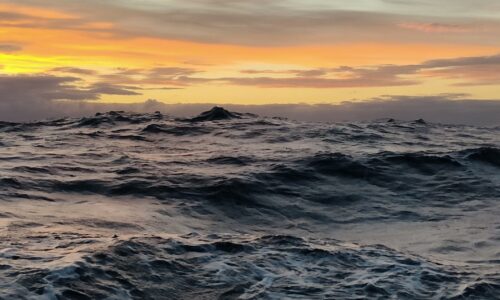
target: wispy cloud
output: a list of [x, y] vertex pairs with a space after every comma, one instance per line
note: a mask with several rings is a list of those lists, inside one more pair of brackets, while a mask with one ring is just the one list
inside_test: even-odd
[[113, 83], [122, 84], [149, 85], [157, 85], [177, 87], [184, 87], [190, 85], [197, 80], [191, 76], [201, 73], [199, 70], [191, 68], [167, 67], [154, 67], [156, 68], [144, 69], [131, 69], [123, 68], [111, 73], [103, 74], [99, 76], [100, 80]]
[[[263, 88], [317, 88], [321, 89], [336, 88], [358, 88], [404, 86], [418, 85], [428, 78], [437, 78], [455, 81], [454, 85], [471, 86], [500, 84], [500, 75], [497, 71], [500, 67], [500, 54], [491, 56], [464, 57], [451, 59], [440, 59], [425, 61], [419, 64], [407, 65], [378, 65], [354, 67], [345, 66], [330, 68], [274, 70], [270, 69], [247, 69], [240, 71], [240, 76], [215, 77], [201, 69], [172, 67], [138, 68], [122, 68], [112, 72], [102, 73], [93, 70], [76, 68], [54, 68], [51, 72], [75, 75], [89, 75], [97, 83], [118, 86], [120, 90], [132, 90], [158, 88], [166, 89], [184, 88], [202, 84], [251, 86]], [[124, 92], [118, 95], [135, 95], [135, 93]]]
[[489, 56], [467, 57], [452, 59], [441, 59], [428, 61], [422, 64], [420, 69], [420, 73], [432, 77], [438, 77], [448, 79], [459, 80], [455, 85], [463, 86], [496, 85], [500, 84], [500, 74], [498, 71], [500, 67], [500, 54], [497, 55]]
[[84, 75], [97, 75], [98, 73], [97, 71], [89, 69], [86, 69], [74, 67], [57, 67], [59, 68], [54, 68], [49, 71], [51, 72], [67, 74]]
[[471, 32], [480, 31], [480, 29], [472, 26], [460, 25], [454, 24], [432, 23], [402, 23], [398, 25], [401, 27], [401, 28], [418, 31], [430, 33], [467, 33]]
[[23, 47], [21, 45], [10, 43], [1, 43], [0, 41], [0, 53], [9, 53], [21, 51]]
[[[410, 65], [379, 65], [364, 67], [355, 67], [323, 68], [304, 70], [245, 70], [241, 73], [252, 75], [265, 75], [267, 76], [224, 78], [218, 79], [232, 84], [243, 85], [250, 85], [262, 87], [313, 88], [334, 88], [394, 86], [415, 85], [420, 83], [424, 78], [429, 77], [458, 80], [454, 85], [493, 85], [500, 84], [500, 54], [491, 56], [466, 57], [451, 59], [442, 59], [426, 61], [420, 64]], [[284, 77], [272, 77], [267, 75], [289, 75]]]

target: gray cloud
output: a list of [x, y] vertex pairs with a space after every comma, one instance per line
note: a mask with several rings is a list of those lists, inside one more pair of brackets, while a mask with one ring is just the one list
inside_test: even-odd
[[9, 43], [1, 43], [0, 41], [0, 53], [6, 53], [17, 52], [22, 50], [22, 46], [17, 44]]
[[37, 74], [35, 75], [0, 75], [0, 103], [40, 102], [44, 102], [56, 100], [96, 100], [100, 99], [101, 95], [140, 95], [132, 90], [138, 87], [131, 86], [115, 85], [109, 83], [99, 82], [81, 87], [76, 84], [81, 83], [81, 79], [76, 77], [60, 77], [51, 75]]
[[85, 100], [99, 100], [102, 95], [140, 95], [138, 92], [134, 91], [135, 87], [118, 85], [114, 85], [107, 83], [97, 83], [80, 86], [82, 83], [79, 78], [66, 76], [62, 77], [40, 74], [38, 75], [0, 75], [0, 119], [11, 120], [23, 120], [27, 119], [45, 117], [57, 112], [55, 103], [59, 100], [68, 100], [81, 103]]
[[63, 73], [67, 74], [84, 75], [97, 75], [98, 73], [97, 71], [89, 69], [78, 68], [74, 67], [57, 67], [59, 68], [54, 68], [50, 70], [50, 72]]
[[150, 69], [129, 69], [125, 68], [117, 70], [116, 72], [106, 74], [102, 74], [98, 77], [103, 81], [118, 84], [150, 85], [170, 85], [174, 87], [163, 87], [166, 88], [177, 88], [189, 85], [191, 76], [195, 74], [201, 73], [201, 71], [190, 68], [168, 67], [157, 67]]
[[406, 29], [419, 31], [423, 32], [440, 34], [443, 33], [464, 33], [481, 31], [483, 28], [472, 25], [458, 24], [429, 23], [400, 23], [399, 26]]
[[0, 75], [0, 103], [28, 102], [58, 100], [74, 100], [97, 99], [97, 95], [86, 90], [82, 90], [73, 85], [80, 80], [75, 77], [59, 77], [48, 75]]
[[119, 95], [126, 96], [137, 95], [141, 95], [140, 93], [133, 91], [136, 90], [141, 90], [141, 88], [132, 86], [116, 85], [108, 83], [102, 82], [101, 82], [90, 85], [87, 89], [88, 92], [93, 93], [97, 95]]
[[[283, 117], [301, 121], [324, 122], [367, 121], [385, 118], [394, 118], [402, 120], [413, 120], [421, 118], [431, 122], [450, 124], [464, 124], [486, 126], [500, 126], [500, 100], [481, 100], [468, 98], [464, 95], [413, 96], [388, 96], [360, 101], [348, 101], [338, 104], [319, 104], [315, 105], [301, 104], [238, 105], [223, 105], [228, 109], [241, 112], [248, 112], [271, 117]], [[45, 102], [39, 107], [27, 106], [22, 107], [14, 106], [5, 106], [0, 111], [0, 120], [17, 121], [22, 121], [69, 116], [78, 117], [111, 110], [120, 110], [140, 112], [149, 112], [160, 111], [174, 116], [183, 117], [193, 116], [214, 106], [216, 104], [167, 104], [154, 100], [149, 100], [143, 103], [121, 104], [75, 101], [67, 102]]]
[[449, 67], [455, 67], [477, 65], [490, 65], [494, 64], [499, 65], [500, 63], [500, 54], [496, 54], [498, 55], [488, 56], [466, 57], [451, 59], [441, 59], [431, 60], [426, 62], [421, 65], [426, 68]]
[[500, 54], [496, 55], [490, 56], [466, 57], [453, 59], [447, 59], [431, 60], [423, 63], [420, 67], [420, 72], [424, 73], [425, 75], [459, 80], [459, 82], [454, 85], [463, 86], [490, 85], [495, 85], [500, 84], [500, 74], [498, 71], [500, 68]]

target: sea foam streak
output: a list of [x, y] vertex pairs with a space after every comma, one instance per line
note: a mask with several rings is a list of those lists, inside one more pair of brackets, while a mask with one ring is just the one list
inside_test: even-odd
[[216, 108], [192, 119], [177, 119], [157, 113], [149, 114], [111, 112], [81, 119], [65, 119], [28, 123], [0, 123], [0, 241], [0, 298], [11, 299], [312, 299], [408, 298], [431, 299], [496, 299], [500, 293], [500, 129], [385, 120], [370, 122], [327, 124], [298, 122], [230, 112]]

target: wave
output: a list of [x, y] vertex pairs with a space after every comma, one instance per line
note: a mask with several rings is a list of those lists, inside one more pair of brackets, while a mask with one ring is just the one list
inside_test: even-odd
[[202, 113], [198, 116], [188, 120], [194, 122], [216, 121], [221, 120], [226, 120], [237, 119], [241, 118], [243, 114], [232, 112], [230, 112], [221, 107], [214, 107], [210, 110]]
[[486, 147], [480, 147], [482, 148], [472, 149], [467, 149], [462, 152], [466, 154], [467, 159], [474, 161], [482, 162], [485, 163], [498, 167], [500, 167], [500, 149], [498, 148]]
[[207, 162], [212, 164], [227, 165], [231, 165], [242, 166], [249, 165], [254, 162], [255, 162], [255, 160], [249, 157], [245, 156], [238, 156], [234, 157], [228, 156], [217, 156], [211, 158], [207, 160]]
[[[500, 291], [500, 279], [478, 279], [476, 274], [453, 267], [448, 267], [382, 246], [348, 246], [339, 242], [307, 240], [293, 236], [265, 236], [253, 238], [245, 238], [229, 236], [202, 236], [193, 234], [175, 238], [134, 238], [118, 242], [106, 249], [85, 257], [74, 264], [52, 269], [26, 270], [11, 284], [27, 290], [25, 297], [5, 294], [19, 300], [29, 296], [80, 299], [100, 299], [112, 296], [124, 299], [190, 299], [202, 297], [209, 299], [278, 299], [291, 297], [313, 299], [358, 297], [383, 299], [391, 297], [419, 299], [495, 299]], [[0, 271], [9, 278], [13, 270], [5, 266]]]
[[129, 113], [122, 111], [112, 111], [105, 113], [97, 113], [92, 117], [85, 117], [80, 119], [76, 121], [74, 126], [79, 127], [98, 127], [104, 125], [116, 125], [120, 123], [133, 124], [139, 124], [156, 120], [160, 120], [164, 118], [164, 117], [160, 112], [156, 112], [152, 114], [145, 114]]
[[209, 128], [198, 126], [173, 126], [154, 124], [150, 124], [143, 129], [142, 132], [145, 133], [159, 134], [159, 133], [175, 135], [176, 136], [189, 136], [189, 135], [193, 136], [207, 134], [211, 132]]

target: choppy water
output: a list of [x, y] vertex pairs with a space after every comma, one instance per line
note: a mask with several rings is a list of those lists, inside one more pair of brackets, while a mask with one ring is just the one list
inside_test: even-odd
[[217, 110], [191, 120], [179, 120], [159, 114], [136, 114], [112, 112], [81, 119], [68, 119], [22, 124], [0, 122], [0, 299], [442, 299], [500, 299], [500, 128], [484, 128], [383, 120], [369, 123], [316, 124], [235, 114]]

